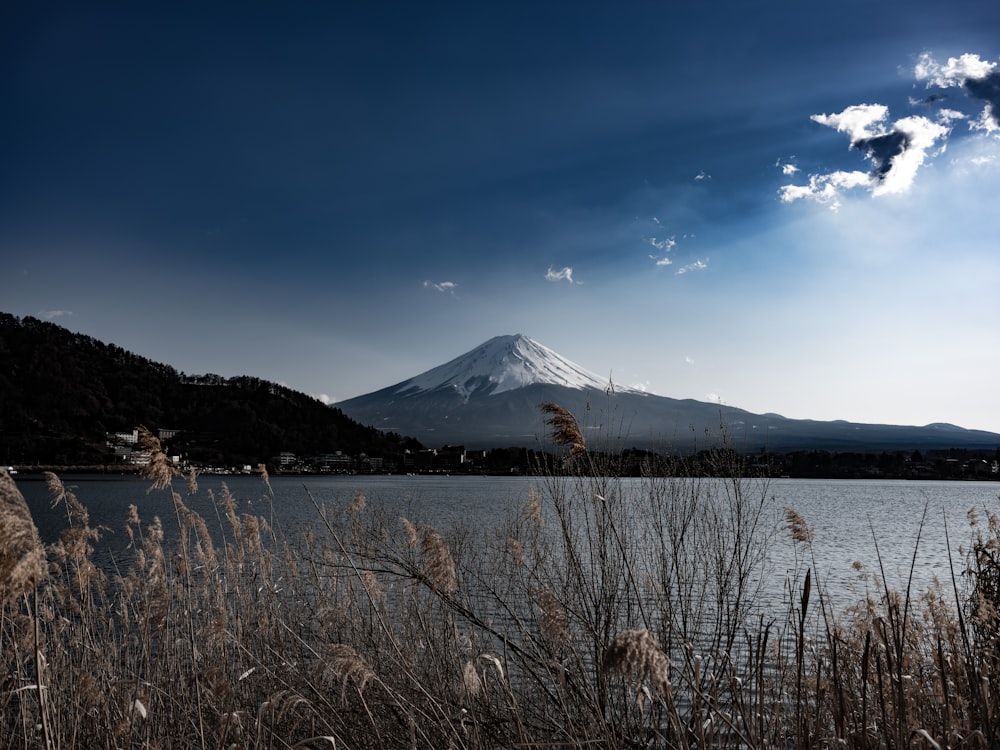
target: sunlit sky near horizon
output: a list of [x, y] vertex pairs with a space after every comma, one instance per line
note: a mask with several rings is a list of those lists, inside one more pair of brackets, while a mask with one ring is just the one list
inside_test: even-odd
[[193, 374], [255, 375], [334, 402], [386, 387], [450, 360], [496, 335], [523, 333], [595, 373], [665, 396], [692, 398], [797, 418], [902, 424], [943, 422], [1000, 432], [1000, 20], [1000, 3], [978, 0], [811, 3], [726, 1], [717, 3], [304, 3], [6, 4], [0, 18], [0, 311], [43, 318]]

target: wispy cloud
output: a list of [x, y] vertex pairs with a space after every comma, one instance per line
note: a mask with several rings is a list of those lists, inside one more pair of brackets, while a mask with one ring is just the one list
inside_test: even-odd
[[779, 158], [774, 165], [781, 169], [783, 175], [788, 176], [796, 174], [800, 169], [794, 164], [790, 162], [784, 162]]
[[677, 275], [681, 275], [693, 271], [698, 271], [706, 269], [708, 266], [708, 258], [704, 260], [697, 260], [678, 269], [675, 273]]
[[855, 171], [851, 172], [838, 171], [830, 174], [810, 176], [808, 186], [792, 185], [783, 186], [780, 191], [781, 199], [785, 202], [792, 202], [801, 198], [808, 198], [824, 204], [828, 204], [834, 211], [840, 207], [840, 200], [843, 190], [871, 185], [871, 178], [867, 173]]
[[667, 266], [672, 264], [672, 261], [667, 254], [677, 245], [677, 241], [675, 237], [671, 237], [663, 239], [653, 237], [646, 240], [650, 245], [660, 251], [661, 255], [649, 255], [650, 259], [655, 261], [656, 266]]
[[581, 282], [575, 282], [573, 278], [573, 271], [571, 267], [567, 267], [557, 270], [551, 267], [550, 266], [545, 275], [545, 280], [552, 282], [556, 282], [564, 280], [571, 284], [577, 284]]
[[693, 357], [687, 354], [684, 358], [684, 362], [687, 364], [691, 365], [695, 363], [695, 361]]
[[74, 311], [64, 310], [43, 310], [38, 313], [38, 318], [46, 320], [51, 320], [64, 317], [74, 317]]
[[707, 174], [703, 169], [694, 177], [695, 181], [711, 180], [711, 175]]
[[433, 282], [426, 279], [423, 283], [424, 288], [432, 289], [441, 293], [454, 293], [458, 286], [457, 283], [451, 281]]

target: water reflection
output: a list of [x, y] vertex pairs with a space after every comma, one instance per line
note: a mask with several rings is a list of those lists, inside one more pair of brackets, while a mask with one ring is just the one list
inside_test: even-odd
[[[952, 569], [961, 570], [961, 546], [968, 546], [970, 533], [967, 511], [976, 507], [983, 519], [1000, 508], [1000, 482], [919, 482], [864, 480], [779, 480], [768, 481], [765, 525], [776, 530], [766, 570], [768, 599], [783, 597], [786, 577], [814, 567], [814, 581], [825, 587], [835, 604], [851, 604], [870, 582], [868, 576], [884, 574], [891, 587], [905, 588], [912, 564], [915, 588], [923, 589], [937, 578], [950, 587]], [[201, 476], [197, 493], [189, 496], [182, 480], [174, 486], [189, 507], [204, 517], [212, 530], [226, 526], [215, 501], [227, 486], [236, 501], [237, 512], [263, 516], [278, 532], [294, 536], [300, 529], [318, 522], [316, 503], [335, 509], [346, 507], [358, 491], [365, 493], [368, 508], [391, 519], [400, 516], [427, 521], [445, 530], [459, 522], [481, 530], [498, 522], [506, 511], [521, 508], [527, 501], [530, 487], [545, 481], [524, 477], [391, 477], [349, 476], [323, 477], [272, 477], [268, 488], [258, 476]], [[96, 548], [103, 559], [124, 554], [128, 543], [123, 530], [129, 506], [134, 503], [144, 524], [159, 515], [168, 531], [176, 525], [172, 495], [166, 490], [148, 491], [149, 482], [130, 476], [65, 475], [60, 477], [90, 511], [91, 525], [106, 527]], [[54, 542], [65, 525], [65, 511], [51, 506], [43, 477], [21, 474], [15, 478], [45, 542]], [[794, 544], [782, 527], [783, 508], [796, 510], [812, 528], [814, 542], [808, 546]], [[620, 479], [626, 492], [644, 492], [644, 480]]]

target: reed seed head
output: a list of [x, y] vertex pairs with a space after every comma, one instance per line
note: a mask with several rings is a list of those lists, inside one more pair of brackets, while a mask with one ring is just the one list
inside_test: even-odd
[[66, 510], [68, 521], [71, 526], [86, 526], [89, 522], [89, 513], [84, 505], [80, 503], [72, 489], [66, 486], [54, 472], [44, 472], [45, 482], [51, 498], [51, 507], [56, 508], [61, 502]]
[[579, 427], [576, 419], [568, 410], [554, 403], [546, 402], [540, 406], [542, 412], [548, 415], [545, 420], [546, 424], [551, 428], [551, 436], [554, 443], [564, 447], [569, 447], [571, 456], [587, 452], [586, 441]]
[[801, 543], [810, 543], [813, 539], [813, 532], [804, 519], [798, 512], [791, 508], [787, 507], [784, 509], [785, 521], [785, 527], [794, 542]]
[[540, 525], [542, 522], [541, 501], [542, 499], [541, 494], [535, 486], [530, 485], [528, 495], [528, 501], [524, 507], [525, 518], [534, 523]]
[[446, 594], [452, 594], [457, 590], [456, 567], [450, 551], [441, 536], [432, 527], [426, 526], [422, 528], [421, 550], [425, 563], [425, 575], [435, 589]]
[[323, 650], [323, 657], [319, 666], [321, 677], [326, 680], [333, 678], [339, 678], [341, 689], [341, 699], [346, 703], [346, 691], [348, 682], [352, 682], [360, 694], [363, 694], [368, 684], [376, 675], [364, 659], [351, 646], [340, 643], [334, 643], [326, 646]]
[[536, 601], [541, 611], [541, 617], [539, 623], [540, 632], [545, 639], [554, 645], [560, 645], [569, 641], [571, 634], [567, 614], [562, 604], [552, 591], [548, 589], [542, 589], [536, 596]]
[[417, 547], [419, 540], [417, 530], [413, 523], [404, 517], [401, 517], [401, 522], [403, 527], [405, 538], [405, 543], [407, 547], [412, 549]]
[[31, 589], [44, 577], [47, 568], [45, 552], [26, 502], [7, 472], [0, 470], [0, 602]]
[[601, 667], [606, 671], [613, 671], [625, 677], [630, 677], [641, 683], [648, 683], [665, 698], [670, 694], [670, 686], [668, 672], [670, 665], [670, 660], [660, 647], [652, 633], [647, 629], [624, 630], [614, 639], [605, 653]]
[[366, 592], [373, 604], [378, 605], [384, 603], [386, 597], [385, 588], [374, 573], [368, 570], [363, 570], [359, 576]]
[[509, 544], [510, 552], [513, 558], [515, 565], [520, 566], [524, 564], [523, 551], [523, 546], [519, 539], [513, 537], [509, 539]]
[[149, 491], [168, 488], [174, 476], [178, 476], [180, 472], [172, 463], [163, 450], [158, 438], [154, 435], [143, 425], [138, 428], [140, 446], [149, 453], [149, 463], [142, 468], [140, 475], [144, 478], [153, 480]]
[[463, 670], [462, 680], [465, 691], [469, 697], [477, 697], [483, 693], [483, 683], [473, 661], [469, 660], [465, 662]]
[[363, 491], [356, 491], [348, 508], [348, 513], [355, 516], [361, 512], [366, 507], [366, 497]]

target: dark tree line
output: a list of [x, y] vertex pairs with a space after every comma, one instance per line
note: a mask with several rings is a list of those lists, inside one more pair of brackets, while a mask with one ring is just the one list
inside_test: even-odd
[[301, 455], [336, 452], [394, 458], [408, 448], [420, 448], [418, 442], [356, 423], [338, 410], [304, 394], [255, 377], [188, 376], [171, 367], [45, 321], [0, 313], [0, 464], [92, 465], [110, 462], [106, 433], [128, 431], [142, 424], [155, 433], [159, 429], [179, 430], [169, 447], [172, 453], [182, 453], [195, 462], [229, 465], [265, 463], [284, 450]]

